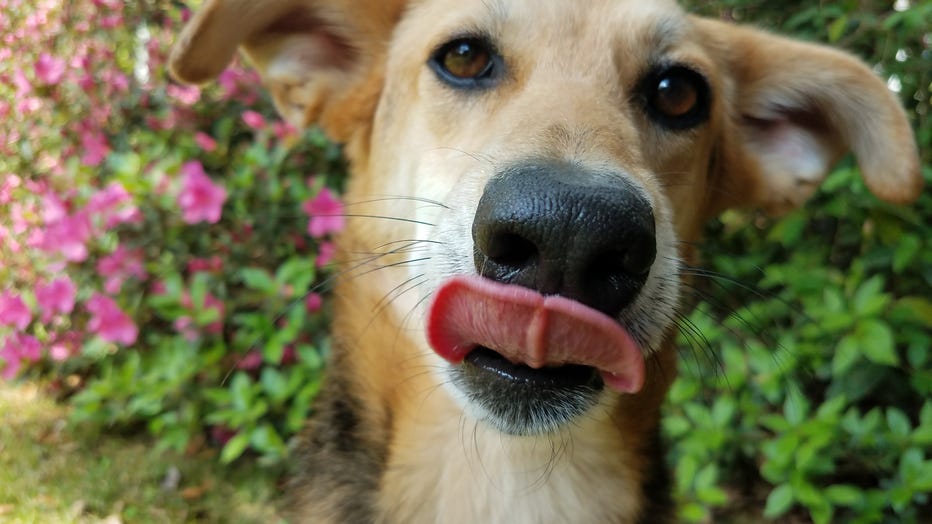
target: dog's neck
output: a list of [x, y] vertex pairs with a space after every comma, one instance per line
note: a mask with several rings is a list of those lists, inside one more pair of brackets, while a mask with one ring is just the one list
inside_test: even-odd
[[604, 523], [635, 523], [643, 510], [642, 479], [629, 465], [639, 460], [640, 443], [624, 442], [608, 418], [582, 420], [578, 425], [558, 434], [528, 437], [508, 436], [465, 415], [443, 390], [436, 390], [396, 420], [396, 431], [379, 496], [379, 510], [388, 522], [443, 522], [448, 523], [503, 522], [522, 524], [555, 522]]
[[[661, 451], [652, 422], [658, 419], [649, 411], [657, 408], [668, 384], [649, 384], [644, 395], [593, 408], [592, 414], [557, 434], [525, 437], [508, 436], [468, 415], [442, 385], [443, 375], [437, 371], [441, 363], [426, 352], [416, 327], [418, 320], [399, 316], [412, 306], [375, 309], [385, 291], [356, 280], [346, 285], [357, 300], [343, 305], [336, 329], [338, 339], [343, 339], [345, 351], [374, 351], [378, 354], [357, 354], [353, 360], [354, 377], [381, 377], [381, 382], [367, 381], [355, 387], [363, 406], [381, 405], [385, 411], [372, 417], [382, 421], [374, 426], [388, 426], [384, 469], [380, 472], [379, 491], [375, 496], [377, 521], [386, 523], [481, 522], [537, 523], [554, 522], [633, 523], [646, 521], [663, 522], [653, 508], [669, 509], [668, 500], [649, 500], [655, 493], [664, 494], [669, 490], [652, 487], [665, 482]], [[393, 373], [376, 372], [388, 359], [392, 360]]]

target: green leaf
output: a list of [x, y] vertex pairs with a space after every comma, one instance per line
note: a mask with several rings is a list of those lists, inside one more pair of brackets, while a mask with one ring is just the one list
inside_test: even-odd
[[858, 316], [863, 317], [872, 317], [878, 315], [889, 303], [890, 297], [883, 292], [884, 282], [882, 278], [878, 276], [870, 279], [863, 283], [858, 289], [853, 297], [854, 309]]
[[247, 288], [265, 293], [271, 295], [277, 294], [278, 289], [277, 285], [269, 273], [264, 269], [248, 267], [244, 267], [238, 271], [238, 276]]
[[796, 387], [789, 389], [784, 405], [784, 413], [787, 420], [792, 426], [796, 426], [802, 423], [809, 412], [810, 406], [810, 402]]
[[845, 375], [861, 358], [861, 353], [859, 345], [859, 341], [854, 335], [847, 335], [841, 339], [836, 347], [832, 360], [832, 374], [837, 377]]
[[260, 382], [265, 392], [273, 402], [278, 403], [284, 400], [287, 396], [289, 392], [288, 383], [282, 373], [276, 369], [269, 367], [264, 367], [260, 375]]
[[837, 42], [843, 36], [848, 25], [848, 16], [841, 16], [831, 23], [828, 28], [828, 36], [829, 42]]
[[922, 242], [917, 235], [909, 234], [905, 234], [898, 237], [897, 245], [893, 257], [893, 269], [895, 273], [903, 273], [914, 261], [922, 248]]
[[856, 328], [856, 335], [860, 343], [863, 354], [869, 360], [878, 364], [890, 366], [897, 366], [901, 360], [895, 350], [893, 333], [889, 325], [879, 319], [869, 319], [859, 323]]
[[861, 503], [863, 498], [861, 490], [854, 486], [839, 484], [830, 486], [825, 491], [826, 497], [834, 504], [847, 507], [854, 507]]
[[793, 491], [789, 484], [782, 484], [774, 489], [768, 496], [764, 510], [764, 516], [767, 518], [776, 518], [786, 513], [792, 506], [795, 501]]
[[892, 433], [900, 439], [904, 439], [908, 438], [912, 428], [909, 418], [899, 409], [894, 407], [889, 407], [886, 412], [887, 423]]
[[266, 454], [270, 454], [281, 455], [285, 450], [285, 445], [278, 433], [270, 424], [266, 423], [254, 429], [249, 440], [250, 443], [259, 451]]
[[229, 464], [241, 456], [248, 446], [250, 441], [249, 435], [241, 432], [236, 435], [227, 442], [222, 449], [220, 459], [222, 463]]

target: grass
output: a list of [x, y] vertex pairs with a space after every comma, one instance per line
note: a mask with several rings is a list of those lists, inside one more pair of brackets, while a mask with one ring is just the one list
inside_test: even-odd
[[0, 523], [154, 523], [207, 522], [240, 523], [281, 521], [275, 512], [276, 474], [251, 463], [231, 468], [219, 466], [214, 450], [201, 448], [184, 454], [159, 450], [146, 437], [129, 437], [90, 433], [67, 424], [67, 409], [43, 394], [36, 384], [12, 384], [0, 381]]

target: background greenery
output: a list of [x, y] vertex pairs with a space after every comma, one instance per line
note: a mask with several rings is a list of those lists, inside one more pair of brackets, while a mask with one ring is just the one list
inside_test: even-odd
[[[327, 299], [308, 304], [307, 293], [325, 290], [329, 237], [308, 235], [308, 203], [326, 187], [339, 190], [344, 172], [338, 150], [314, 130], [299, 135], [280, 124], [249, 71], [235, 65], [219, 84], [200, 91], [170, 85], [163, 59], [186, 14], [176, 2], [83, 0], [64, 3], [0, 0], [0, 32], [12, 53], [0, 60], [0, 139], [0, 223], [8, 237], [0, 244], [0, 290], [20, 297], [31, 313], [27, 326], [0, 325], [0, 341], [29, 336], [45, 348], [39, 359], [24, 358], [20, 378], [38, 380], [70, 406], [71, 420], [90, 430], [153, 435], [159, 447], [194, 456], [216, 447], [220, 461], [257, 463], [273, 478], [287, 461], [289, 443], [313, 403], [327, 351]], [[663, 419], [683, 522], [922, 522], [932, 511], [932, 251], [929, 247], [932, 198], [927, 191], [913, 208], [895, 208], [870, 196], [850, 159], [843, 162], [808, 206], [776, 222], [752, 213], [727, 213], [708, 227], [703, 271], [694, 288], [700, 305], [683, 325], [681, 377], [674, 387]], [[862, 56], [899, 91], [917, 132], [926, 180], [932, 182], [932, 126], [928, 118], [932, 77], [932, 2], [730, 0], [687, 3], [693, 11], [761, 26], [806, 39], [832, 43]], [[30, 235], [61, 225], [45, 211], [58, 202], [66, 217], [79, 216], [118, 182], [139, 214], [81, 240], [88, 253], [83, 260], [64, 260], [59, 252], [29, 241]], [[127, 272], [117, 290], [105, 293], [143, 334], [131, 344], [120, 343], [101, 329], [92, 304], [115, 271], [99, 264], [122, 248], [138, 255], [144, 271]], [[219, 222], [186, 223], [179, 208], [186, 165], [196, 161], [227, 194]], [[74, 309], [46, 320], [35, 287], [65, 273], [77, 288]], [[44, 52], [69, 63], [57, 83], [35, 66]], [[127, 520], [148, 518], [122, 511]]]
[[[701, 279], [696, 293], [702, 303], [690, 319], [699, 335], [689, 329], [684, 339], [680, 380], [674, 385], [663, 424], [674, 445], [671, 453], [684, 520], [726, 522], [736, 514], [762, 513], [764, 517], [819, 522], [907, 522], [930, 521], [932, 482], [932, 249], [929, 244], [932, 195], [926, 190], [917, 205], [907, 210], [881, 203], [867, 192], [850, 158], [844, 161], [805, 208], [776, 222], [751, 214], [728, 213], [709, 226], [704, 249], [709, 276]], [[932, 2], [867, 2], [733, 1], [691, 3], [696, 12], [752, 23], [809, 40], [827, 42], [859, 54], [898, 89], [917, 133], [927, 183], [932, 177], [932, 129], [929, 90], [932, 79]]]

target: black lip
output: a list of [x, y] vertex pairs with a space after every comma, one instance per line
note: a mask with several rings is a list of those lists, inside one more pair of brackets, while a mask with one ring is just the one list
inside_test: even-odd
[[478, 347], [465, 356], [464, 363], [497, 376], [502, 379], [515, 383], [519, 383], [544, 388], [564, 388], [587, 387], [599, 389], [603, 386], [602, 380], [597, 370], [590, 366], [570, 364], [556, 367], [547, 367], [535, 369], [523, 364], [514, 364], [496, 352], [486, 347]]

